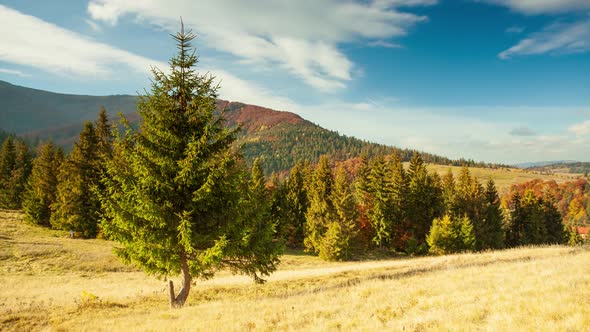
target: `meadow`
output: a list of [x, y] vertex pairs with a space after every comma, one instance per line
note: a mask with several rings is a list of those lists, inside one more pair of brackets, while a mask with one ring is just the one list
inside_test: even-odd
[[[494, 179], [499, 194], [506, 192], [514, 184], [518, 184], [536, 179], [540, 179], [544, 181], [555, 181], [561, 183], [568, 181], [572, 181], [583, 176], [583, 174], [571, 173], [557, 173], [549, 174], [536, 171], [513, 168], [491, 168], [469, 167], [470, 174], [478, 178], [483, 185], [490, 179]], [[431, 172], [435, 172], [444, 177], [450, 168], [456, 180], [459, 174], [462, 167], [458, 166], [449, 166], [432, 164], [428, 164], [427, 169]], [[404, 163], [407, 168], [410, 163]]]
[[503, 330], [590, 331], [590, 250], [585, 247], [529, 247], [502, 251], [434, 257], [404, 258], [355, 262], [328, 263], [296, 251], [284, 255], [279, 270], [263, 285], [256, 285], [248, 278], [220, 271], [214, 279], [197, 282], [185, 306], [181, 309], [169, 309], [165, 282], [119, 262], [111, 250], [115, 244], [110, 241], [70, 239], [66, 232], [49, 230], [23, 222], [21, 212], [3, 210], [0, 216], [0, 330], [122, 330], [139, 331], [164, 330], [229, 331], [393, 330], [422, 331]]

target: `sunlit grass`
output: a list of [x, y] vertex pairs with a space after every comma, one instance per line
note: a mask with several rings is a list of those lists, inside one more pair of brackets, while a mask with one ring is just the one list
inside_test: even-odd
[[517, 331], [525, 330], [570, 331], [590, 330], [590, 252], [587, 248], [551, 247], [537, 247], [473, 254], [343, 263], [325, 263], [315, 257], [293, 252], [284, 256], [280, 269], [263, 285], [255, 285], [249, 279], [223, 272], [215, 279], [196, 283], [185, 308], [170, 310], [166, 301], [166, 283], [123, 265], [111, 254], [112, 242], [100, 240], [73, 240], [63, 233], [24, 224], [19, 213], [0, 212], [0, 330], [133, 330], [271, 331], [366, 330], [374, 331], [429, 330], [457, 331], [468, 330]]
[[[525, 182], [536, 179], [540, 179], [544, 181], [554, 180], [558, 183], [575, 180], [583, 175], [581, 174], [568, 174], [564, 173], [548, 174], [513, 168], [500, 168], [496, 169], [488, 168], [470, 167], [469, 169], [472, 175], [477, 177], [483, 184], [490, 179], [494, 180], [499, 193], [503, 193], [509, 189], [511, 185]], [[451, 169], [456, 179], [462, 167], [456, 166], [447, 166], [430, 164], [426, 167], [430, 171], [434, 171], [443, 176], [447, 173], [449, 168]]]

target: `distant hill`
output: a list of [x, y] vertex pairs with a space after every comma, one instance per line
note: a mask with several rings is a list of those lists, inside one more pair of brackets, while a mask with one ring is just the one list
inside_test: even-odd
[[[371, 156], [378, 154], [388, 154], [398, 151], [404, 161], [408, 161], [415, 150], [403, 149], [372, 143], [325, 129], [292, 113], [242, 103], [219, 100], [217, 106], [219, 110], [226, 109], [225, 117], [229, 127], [241, 124], [242, 130], [237, 143], [243, 146], [243, 153], [248, 163], [257, 157], [261, 158], [267, 174], [289, 170], [298, 161], [306, 160], [313, 163], [322, 155], [327, 154], [338, 160], [345, 160], [365, 154]], [[128, 95], [100, 96], [72, 95], [55, 93], [13, 85], [0, 80], [0, 129], [31, 139], [50, 139], [67, 149], [72, 146], [80, 131], [84, 121], [95, 119], [101, 106], [105, 107], [112, 120], [116, 120], [116, 114], [123, 113], [133, 124], [139, 121], [135, 104], [137, 97]], [[465, 159], [455, 160], [423, 152], [423, 159], [429, 163], [449, 165], [491, 166]]]
[[[100, 106], [104, 106], [112, 117], [119, 112], [126, 113], [135, 112], [135, 102], [137, 97], [126, 95], [100, 96], [73, 95], [56, 93], [13, 85], [0, 80], [0, 128], [6, 131], [22, 135], [42, 134], [46, 132], [57, 131], [67, 131], [68, 126], [77, 125], [87, 120], [95, 120]], [[44, 134], [52, 136], [52, 134]]]
[[545, 161], [533, 162], [529, 162], [514, 164], [512, 166], [525, 169], [530, 168], [541, 167], [553, 165], [557, 164], [574, 163], [578, 161], [570, 160], [558, 160], [556, 161]]
[[527, 170], [535, 171], [543, 173], [548, 173], [552, 174], [557, 173], [587, 174], [590, 173], [590, 162], [565, 161], [567, 162], [562, 162], [552, 163], [548, 165], [540, 166], [536, 166], [527, 168]]

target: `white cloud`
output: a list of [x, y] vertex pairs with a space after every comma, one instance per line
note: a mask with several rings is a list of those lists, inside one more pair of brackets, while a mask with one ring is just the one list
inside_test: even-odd
[[151, 65], [166, 68], [167, 64], [151, 60], [141, 56], [100, 43], [94, 41], [76, 33], [62, 28], [32, 16], [26, 15], [4, 6], [0, 5], [0, 45], [0, 60], [25, 66], [30, 66], [46, 71], [63, 75], [90, 76], [101, 78], [109, 78], [113, 73], [113, 66], [123, 65], [141, 73], [147, 73]]
[[[101, 43], [94, 41], [76, 33], [0, 5], [0, 36], [0, 60], [63, 75], [72, 75], [76, 77], [103, 79], [111, 79], [117, 75], [117, 66], [125, 66], [141, 74], [149, 75], [150, 66], [154, 66], [162, 70], [167, 71], [169, 67], [167, 63], [147, 58]], [[198, 67], [198, 71], [202, 73], [208, 72], [215, 76], [217, 81], [221, 81], [220, 97], [225, 99], [261, 105], [277, 109], [291, 109], [295, 103], [286, 97], [278, 96], [272, 92], [252, 82], [241, 79], [226, 71], [215, 68], [208, 68]], [[0, 68], [0, 73], [22, 76], [30, 76], [17, 70]]]
[[8, 69], [4, 68], [0, 68], [0, 73], [12, 75], [23, 77], [30, 77], [31, 75], [24, 73], [18, 70]]
[[96, 22], [92, 20], [88, 19], [85, 19], [86, 24], [94, 31], [97, 32], [101, 32], [102, 30], [101, 26]]
[[569, 131], [577, 136], [585, 136], [589, 134], [590, 134], [590, 120], [588, 120], [583, 122], [573, 125], [568, 129]]
[[368, 43], [368, 46], [373, 47], [396, 48], [403, 48], [403, 46], [399, 44], [386, 41], [382, 40], [378, 40], [376, 41], [372, 41]]
[[578, 11], [581, 10], [590, 10], [590, 1], [586, 0], [476, 0], [507, 7], [514, 11], [529, 15], [548, 14], [553, 14]]
[[520, 26], [512, 26], [504, 30], [508, 33], [517, 34], [524, 32], [525, 28]]
[[502, 52], [498, 56], [502, 59], [507, 59], [517, 55], [528, 55], [543, 54], [547, 53], [552, 54], [576, 53], [590, 51], [590, 19], [586, 19], [574, 23], [566, 24], [559, 23], [551, 25], [540, 32], [535, 33], [522, 40], [514, 46]]
[[248, 63], [255, 63], [268, 66], [277, 65], [300, 78], [309, 85], [325, 91], [335, 90], [344, 87], [353, 77], [354, 65], [338, 47], [343, 43], [359, 42], [364, 40], [377, 41], [405, 35], [410, 27], [428, 18], [402, 10], [412, 6], [436, 4], [436, 0], [380, 0], [359, 2], [331, 0], [317, 1], [283, 1], [265, 0], [251, 1], [229, 0], [205, 1], [172, 0], [135, 1], [113, 0], [91, 0], [88, 6], [88, 12], [93, 19], [115, 25], [122, 16], [129, 15], [135, 17], [138, 21], [151, 23], [171, 31], [177, 31], [180, 16], [182, 16], [186, 25], [194, 29], [209, 47], [231, 54]]

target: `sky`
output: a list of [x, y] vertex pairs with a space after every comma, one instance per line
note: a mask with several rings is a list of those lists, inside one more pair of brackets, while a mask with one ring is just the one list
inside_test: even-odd
[[200, 60], [196, 71], [213, 74], [220, 83], [220, 98], [293, 112], [328, 129], [370, 141], [406, 148], [412, 148], [453, 158], [463, 157], [480, 161], [507, 163], [553, 160], [590, 161], [590, 0], [376, 0], [348, 1], [326, 0], [215, 0], [75, 0], [0, 0], [0, 79], [14, 84], [62, 93], [91, 95], [138, 94], [150, 89], [151, 65], [165, 71], [177, 48], [170, 36], [180, 29], [180, 18], [198, 37], [193, 43]]

